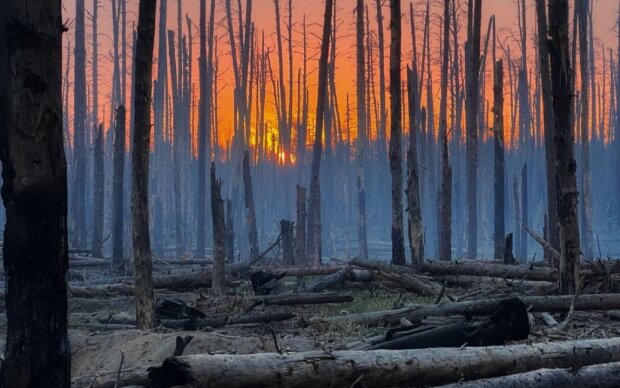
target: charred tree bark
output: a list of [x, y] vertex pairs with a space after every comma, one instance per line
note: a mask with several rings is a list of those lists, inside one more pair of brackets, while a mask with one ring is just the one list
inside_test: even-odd
[[[581, 189], [582, 194], [581, 209], [581, 233], [583, 233], [583, 244], [584, 258], [590, 261], [593, 257], [593, 240], [592, 221], [591, 184], [590, 159], [589, 150], [590, 144], [588, 123], [589, 107], [589, 97], [588, 84], [590, 80], [589, 70], [588, 45], [593, 45], [593, 42], [588, 42], [588, 23], [589, 1], [579, 0], [575, 5], [578, 9], [578, 26], [572, 28], [578, 28], [579, 39], [581, 84], [579, 97], [580, 115], [580, 123], [582, 160]], [[596, 99], [593, 88], [592, 93], [592, 102]], [[591, 115], [595, 116], [597, 112], [593, 109]], [[596, 129], [592, 126], [592, 132], [595, 133]]]
[[225, 214], [225, 233], [226, 237], [225, 250], [225, 256], [228, 261], [234, 261], [235, 257], [235, 239], [234, 218], [234, 214], [233, 203], [231, 199], [226, 199], [225, 202], [226, 211]]
[[309, 262], [316, 265], [321, 263], [322, 250], [321, 245], [321, 207], [320, 184], [319, 180], [322, 149], [322, 141], [327, 91], [327, 62], [329, 51], [330, 39], [332, 26], [331, 24], [333, 5], [333, 0], [326, 0], [320, 59], [319, 60], [319, 82], [318, 87], [315, 131], [310, 186], [308, 223], [307, 254]]
[[124, 197], [124, 175], [125, 153], [125, 120], [126, 114], [125, 107], [121, 105], [116, 109], [116, 119], [114, 137], [113, 171], [112, 226], [112, 262], [113, 270], [119, 274], [125, 273], [126, 269], [126, 262], [124, 258], [124, 248], [123, 244], [124, 232], [123, 233], [124, 225], [123, 209]]
[[66, 276], [68, 267], [67, 222], [67, 176], [62, 121], [62, 44], [61, 1], [27, 2], [16, 0], [2, 0], [0, 18], [0, 139], [0, 159], [2, 163], [2, 197], [6, 211], [3, 251], [4, 270], [6, 274], [6, 310], [7, 320], [5, 358], [2, 363], [2, 386], [7, 387], [69, 387], [71, 383], [70, 372], [71, 351], [67, 331], [67, 283]]
[[558, 194], [558, 217], [560, 224], [560, 272], [559, 289], [561, 294], [571, 294], [576, 292], [580, 271], [580, 239], [577, 212], [578, 197], [576, 181], [576, 163], [574, 157], [574, 138], [570, 124], [570, 119], [572, 107], [572, 96], [571, 83], [572, 71], [569, 53], [568, 26], [568, 0], [550, 0], [549, 7], [549, 51], [551, 70], [554, 122], [554, 134], [555, 162], [557, 169], [556, 186]]
[[135, 72], [133, 81], [134, 95], [133, 105], [135, 110], [132, 158], [132, 224], [134, 267], [134, 275], [137, 327], [142, 330], [153, 329], [155, 325], [155, 317], [150, 235], [149, 222], [149, 164], [150, 150], [152, 71], [155, 28], [156, 6], [156, 0], [140, 0], [139, 10], [138, 31], [134, 63]]
[[297, 203], [296, 226], [295, 246], [297, 261], [300, 264], [306, 264], [306, 220], [307, 216], [306, 209], [306, 188], [297, 185]]
[[504, 154], [503, 115], [503, 64], [502, 60], [498, 60], [495, 64], [494, 75], [494, 105], [493, 109], [494, 119], [493, 137], [494, 145], [494, 244], [494, 256], [496, 260], [501, 259], [505, 254], [504, 240], [505, 238], [505, 177]]
[[408, 177], [406, 190], [408, 206], [408, 214], [409, 240], [411, 248], [411, 257], [413, 268], [419, 268], [424, 260], [424, 241], [420, 199], [418, 164], [417, 148], [416, 148], [418, 128], [418, 122], [416, 119], [416, 104], [415, 97], [417, 89], [417, 83], [416, 68], [412, 69], [407, 69], [408, 100], [409, 112], [410, 131], [409, 148], [407, 154]]
[[205, 252], [206, 197], [206, 165], [208, 156], [207, 153], [207, 129], [206, 122], [212, 113], [206, 110], [207, 88], [211, 88], [211, 85], [207, 85], [207, 57], [206, 42], [207, 38], [206, 33], [206, 0], [200, 0], [200, 19], [199, 23], [200, 35], [200, 46], [199, 51], [200, 53], [199, 64], [200, 96], [199, 115], [198, 138], [198, 191], [196, 239], [197, 243], [196, 253], [196, 257], [205, 257]]
[[84, 0], [76, 0], [75, 40], [74, 91], [73, 143], [74, 147], [73, 158], [73, 178], [71, 207], [72, 211], [72, 236], [71, 241], [76, 245], [81, 246], [85, 237], [86, 225], [86, 216], [85, 212], [86, 204], [86, 131], [86, 105], [87, 101], [86, 90], [86, 58], [85, 35], [85, 9]]
[[520, 234], [520, 241], [518, 242], [520, 245], [520, 250], [523, 259], [527, 259], [527, 233], [523, 229], [523, 225], [528, 225], [528, 184], [527, 163], [525, 163], [522, 168], [521, 175], [521, 218], [519, 226]]
[[379, 146], [379, 160], [383, 160], [385, 156], [386, 144], [386, 130], [387, 116], [385, 90], [385, 64], [384, 33], [382, 7], [382, 0], [376, 0], [377, 16], [378, 51], [379, 75], [379, 119], [378, 134], [377, 134]]
[[295, 263], [294, 257], [293, 240], [293, 228], [294, 223], [288, 220], [280, 220], [280, 232], [282, 236], [283, 263], [286, 265], [294, 265]]
[[559, 235], [558, 202], [557, 189], [555, 180], [557, 168], [555, 162], [554, 131], [554, 109], [552, 97], [552, 90], [548, 44], [547, 13], [545, 7], [545, 0], [536, 0], [538, 49], [541, 89], [543, 108], [544, 136], [545, 150], [546, 174], [548, 228], [548, 240], [552, 247], [559, 250], [559, 244], [560, 240]]
[[449, 159], [448, 146], [447, 121], [447, 103], [448, 97], [447, 93], [448, 81], [449, 48], [450, 22], [450, 0], [444, 0], [443, 51], [441, 70], [441, 84], [440, 101], [439, 124], [439, 136], [441, 156], [441, 184], [439, 192], [438, 230], [439, 240], [439, 258], [442, 260], [451, 260], [451, 222], [452, 214], [451, 210], [452, 194], [452, 170]]
[[93, 175], [94, 179], [93, 190], [93, 225], [92, 248], [92, 253], [94, 257], [103, 257], [103, 241], [104, 219], [104, 191], [105, 185], [104, 162], [104, 145], [103, 124], [99, 124], [95, 129], [95, 139], [93, 153], [94, 153], [93, 164]]
[[250, 261], [254, 260], [259, 255], [258, 237], [255, 212], [253, 188], [250, 167], [249, 149], [244, 151], [243, 166], [243, 175], [245, 198], [245, 204], [247, 212], [246, 218], [247, 222], [250, 248]]
[[405, 265], [405, 257], [403, 227], [403, 206], [402, 202], [403, 186], [403, 181], [401, 139], [402, 126], [401, 121], [401, 73], [400, 69], [401, 57], [401, 0], [390, 0], [390, 12], [391, 16], [390, 27], [391, 38], [390, 55], [390, 123], [391, 128], [389, 157], [390, 163], [392, 199], [392, 224], [391, 229], [392, 251], [392, 264]]
[[466, 49], [466, 54], [468, 58], [466, 62], [466, 106], [466, 177], [467, 227], [467, 258], [472, 259], [477, 258], [477, 237], [478, 233], [477, 218], [477, 203], [478, 137], [478, 123], [479, 97], [480, 90], [479, 85], [480, 53], [481, 0], [468, 0], [468, 21]]
[[226, 242], [226, 229], [224, 217], [224, 202], [221, 197], [221, 191], [222, 181], [216, 178], [216, 170], [215, 163], [212, 163], [210, 176], [211, 190], [211, 201], [213, 229], [213, 273], [212, 290], [215, 295], [223, 295], [225, 292], [225, 268], [226, 254], [225, 250]]
[[368, 255], [366, 221], [365, 168], [365, 151], [367, 144], [366, 138], [367, 126], [365, 92], [366, 88], [365, 78], [366, 76], [364, 54], [364, 0], [357, 0], [357, 5], [356, 9], [357, 15], [356, 29], [357, 65], [356, 93], [357, 97], [357, 226], [358, 248], [358, 258], [366, 259]]
[[181, 180], [181, 152], [182, 146], [181, 133], [183, 124], [182, 117], [181, 89], [178, 81], [174, 42], [174, 31], [168, 30], [168, 42], [171, 82], [173, 101], [173, 132], [172, 136], [173, 148], [173, 175], [174, 204], [175, 224], [176, 246], [176, 256], [181, 258], [185, 249], [185, 242], [183, 230], [182, 207]]

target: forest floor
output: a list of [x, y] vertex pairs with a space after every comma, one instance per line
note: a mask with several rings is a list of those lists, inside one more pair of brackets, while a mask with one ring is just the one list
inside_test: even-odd
[[[157, 260], [154, 266], [156, 289], [158, 329], [151, 331], [136, 330], [131, 277], [112, 274], [106, 261], [89, 257], [72, 255], [69, 276], [69, 319], [72, 360], [73, 387], [114, 387], [118, 379], [119, 386], [141, 386], [148, 367], [157, 367], [174, 355], [218, 354], [229, 355], [322, 351], [328, 354], [343, 349], [362, 350], [382, 341], [389, 329], [396, 327], [418, 327], [441, 328], [460, 323], [478, 327], [487, 322], [493, 310], [480, 305], [491, 301], [516, 297], [524, 299], [529, 327], [527, 339], [506, 341], [506, 344], [527, 344], [620, 337], [620, 298], [617, 266], [608, 261], [586, 266], [589, 280], [582, 285], [582, 295], [574, 296], [560, 306], [555, 301], [554, 269], [529, 265], [504, 266], [495, 262], [453, 262], [443, 267], [429, 264], [422, 275], [410, 273], [409, 268], [359, 261], [334, 261], [321, 267], [282, 267], [275, 260], [250, 267], [242, 264], [229, 265], [227, 296], [213, 296], [210, 289], [210, 264], [204, 260]], [[305, 302], [296, 298], [304, 295], [312, 297], [338, 297], [337, 303]], [[268, 274], [267, 291], [249, 280], [257, 272]], [[606, 300], [598, 307], [586, 299], [596, 293]], [[469, 275], [478, 266], [485, 269], [484, 277]], [[180, 348], [178, 341], [189, 336], [191, 340]], [[440, 308], [464, 305], [447, 313]], [[274, 302], [271, 298], [285, 296], [285, 303]], [[5, 316], [0, 314], [0, 326], [5, 327]], [[544, 294], [550, 299], [538, 300]], [[419, 315], [424, 308], [430, 312]]]

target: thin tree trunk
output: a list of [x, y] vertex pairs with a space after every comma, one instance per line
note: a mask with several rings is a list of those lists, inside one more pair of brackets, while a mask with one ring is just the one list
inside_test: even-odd
[[376, 0], [377, 14], [378, 53], [379, 73], [379, 124], [377, 138], [379, 145], [379, 160], [382, 161], [385, 159], [386, 142], [387, 111], [386, 107], [385, 78], [385, 54], [384, 33], [382, 9], [382, 0]]
[[413, 268], [419, 268], [424, 260], [424, 241], [419, 188], [418, 160], [416, 144], [417, 143], [418, 123], [416, 116], [416, 111], [418, 104], [414, 97], [417, 92], [417, 68], [414, 66], [413, 70], [407, 69], [408, 98], [410, 130], [409, 148], [407, 154], [408, 177], [406, 190], [408, 203], [408, 214], [409, 239], [411, 250], [411, 257]]
[[20, 0], [2, 0], [0, 18], [0, 140], [0, 156], [3, 171], [2, 196], [6, 212], [3, 251], [6, 296], [5, 303], [7, 320], [5, 358], [2, 363], [2, 386], [22, 388], [31, 387], [70, 387], [71, 353], [67, 330], [67, 271], [68, 267], [67, 218], [67, 174], [63, 135], [62, 78], [62, 46], [61, 1], [27, 3]]
[[296, 226], [296, 233], [295, 244], [297, 263], [302, 265], [306, 264], [306, 192], [306, 188], [297, 185], [297, 203]]
[[155, 325], [155, 303], [153, 289], [153, 282], [149, 220], [149, 161], [150, 151], [152, 72], [156, 8], [156, 0], [140, 0], [139, 10], [138, 31], [134, 62], [135, 73], [133, 82], [134, 92], [134, 125], [132, 163], [132, 224], [134, 267], [134, 284], [136, 307], [136, 317], [137, 327], [142, 330], [153, 329]]
[[546, 172], [547, 204], [548, 224], [548, 241], [554, 248], [559, 250], [560, 241], [559, 232], [557, 185], [555, 180], [557, 168], [555, 164], [554, 129], [554, 117], [550, 71], [549, 55], [547, 41], [548, 37], [547, 18], [547, 14], [545, 4], [545, 0], [536, 0], [538, 46], [538, 50], [541, 90], [543, 105], [544, 133]]
[[86, 225], [85, 211], [86, 193], [86, 130], [86, 59], [85, 36], [85, 11], [84, 0], [76, 0], [75, 50], [74, 51], [75, 58], [74, 73], [74, 96], [73, 139], [74, 151], [72, 197], [71, 203], [72, 215], [71, 241], [80, 247], [85, 237]]
[[521, 177], [521, 218], [520, 223], [518, 226], [520, 238], [519, 245], [520, 243], [520, 251], [523, 259], [527, 259], [527, 233], [523, 229], [523, 225], [528, 225], [528, 196], [527, 198], [528, 187], [527, 162], [522, 166]]
[[282, 247], [283, 261], [284, 265], [291, 266], [295, 264], [294, 256], [293, 241], [293, 235], [294, 223], [288, 220], [280, 220], [280, 231], [282, 238]]
[[248, 229], [250, 250], [250, 261], [253, 261], [259, 255], [258, 236], [257, 231], [253, 189], [252, 181], [252, 177], [250, 169], [250, 161], [249, 150], [244, 150], [243, 167], [243, 175], [245, 198], [245, 204], [247, 212], [247, 216], [246, 217]]
[[555, 163], [557, 167], [556, 185], [558, 192], [558, 216], [560, 224], [560, 270], [559, 291], [563, 294], [571, 294], [576, 292], [580, 273], [580, 241], [577, 211], [578, 197], [576, 179], [576, 163], [574, 157], [574, 138], [570, 124], [570, 120], [572, 108], [571, 71], [568, 36], [568, 0], [550, 0], [549, 7], [550, 33], [549, 48], [551, 72], [554, 120], [554, 131]]
[[207, 85], [207, 63], [206, 42], [207, 38], [206, 33], [206, 0], [200, 0], [200, 16], [199, 27], [200, 31], [199, 68], [200, 92], [198, 139], [198, 192], [197, 215], [197, 240], [196, 257], [205, 257], [205, 251], [206, 198], [206, 165], [208, 156], [207, 153], [207, 129], [206, 122], [211, 113], [206, 110], [207, 90], [212, 85]]
[[93, 190], [93, 226], [92, 253], [94, 257], [103, 257], [103, 240], [104, 218], [104, 192], [105, 184], [104, 161], [104, 145], [103, 124], [99, 124], [95, 129], [95, 136], [93, 166], [93, 175], [94, 179]]
[[363, 0], [357, 0], [356, 13], [357, 11], [356, 35], [357, 69], [357, 78], [356, 82], [357, 92], [357, 194], [357, 226], [358, 248], [358, 257], [362, 259], [368, 259], [367, 233], [366, 228], [365, 163], [365, 150], [367, 143], [366, 139], [367, 127], [365, 92], [366, 88], [365, 78], [366, 74], [364, 56], [364, 10], [365, 8]]
[[173, 118], [173, 179], [175, 224], [176, 244], [176, 255], [179, 259], [184, 254], [185, 246], [185, 242], [183, 230], [182, 209], [181, 178], [181, 156], [182, 142], [181, 137], [182, 125], [181, 89], [178, 82], [176, 61], [174, 43], [174, 31], [168, 30], [168, 42], [171, 80], [174, 113]]
[[441, 71], [441, 84], [440, 101], [439, 124], [439, 135], [441, 158], [441, 186], [439, 192], [438, 232], [439, 238], [439, 258], [442, 260], [451, 260], [451, 222], [452, 214], [451, 210], [452, 186], [452, 170], [449, 159], [448, 146], [447, 121], [447, 100], [449, 51], [450, 19], [450, 9], [449, 11], [450, 0], [444, 0], [443, 41], [443, 49]]
[[[588, 46], [594, 43], [588, 41], [588, 25], [589, 1], [579, 0], [574, 7], [578, 7], [578, 24], [579, 46], [581, 89], [579, 94], [580, 108], [580, 123], [582, 160], [581, 189], [582, 194], [581, 211], [582, 220], [581, 231], [583, 234], [583, 244], [584, 258], [590, 261], [593, 257], [592, 207], [591, 198], [591, 180], [589, 146], [590, 148], [589, 137], [588, 119], [589, 111], [589, 94], [588, 90], [589, 78], [589, 53]], [[592, 89], [592, 118], [596, 115], [594, 102], [595, 100], [594, 89]], [[590, 128], [594, 134], [595, 130], [594, 125]], [[591, 123], [595, 124], [594, 118]]]
[[505, 171], [504, 161], [503, 104], [503, 64], [502, 60], [498, 60], [495, 64], [494, 75], [494, 108], [493, 106], [494, 120], [493, 136], [494, 144], [494, 243], [494, 256], [496, 260], [503, 258], [505, 251], [504, 243], [505, 239]]
[[474, 260], [477, 256], [477, 237], [478, 233], [477, 218], [477, 199], [478, 141], [478, 124], [479, 96], [480, 90], [479, 85], [480, 51], [481, 0], [468, 0], [468, 38], [466, 44], [467, 57], [466, 80], [466, 125], [466, 152], [467, 156], [466, 171], [467, 235], [467, 257]]
[[121, 105], [116, 109], [116, 119], [114, 135], [113, 173], [112, 218], [112, 262], [113, 270], [118, 274], [123, 274], [127, 271], [124, 255], [123, 241], [124, 237], [124, 211], [123, 207], [124, 199], [124, 175], [125, 153], [125, 141], [126, 133], [125, 129], [126, 115], [125, 107]]
[[321, 243], [321, 207], [320, 184], [319, 180], [322, 149], [322, 141], [327, 92], [327, 62], [329, 53], [330, 39], [332, 26], [331, 24], [333, 5], [333, 0], [326, 0], [320, 59], [319, 60], [319, 79], [317, 101], [314, 142], [310, 184], [308, 226], [307, 247], [307, 255], [310, 263], [317, 265], [321, 263], [322, 250]]
[[216, 170], [215, 163], [211, 163], [211, 204], [212, 210], [213, 232], [213, 273], [212, 290], [217, 295], [223, 295], [225, 292], [225, 266], [226, 254], [225, 250], [226, 240], [226, 229], [224, 217], [224, 202], [221, 197], [221, 191], [222, 181], [216, 178]]
[[392, 225], [391, 229], [392, 251], [392, 264], [405, 265], [405, 260], [404, 240], [403, 231], [403, 206], [402, 202], [403, 186], [402, 156], [401, 149], [401, 134], [402, 130], [401, 119], [401, 73], [400, 69], [401, 57], [401, 5], [400, 0], [390, 0], [390, 13], [391, 17], [390, 26], [391, 37], [390, 54], [390, 123], [391, 127], [389, 159], [390, 163], [392, 198]]

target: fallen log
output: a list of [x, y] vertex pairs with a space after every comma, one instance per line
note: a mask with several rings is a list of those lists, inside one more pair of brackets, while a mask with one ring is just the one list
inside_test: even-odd
[[108, 371], [99, 373], [95, 375], [76, 377], [71, 380], [71, 388], [109, 388], [134, 386], [145, 386], [147, 382], [148, 372], [146, 367], [142, 367], [140, 368], [134, 368], [122, 369], [120, 372], [116, 371]]
[[377, 277], [392, 281], [398, 284], [403, 288], [421, 295], [437, 297], [441, 294], [442, 288], [439, 284], [427, 280], [416, 274], [413, 268], [385, 263], [368, 261], [355, 258], [351, 262], [351, 264], [372, 271]]
[[438, 275], [434, 276], [434, 279], [442, 283], [445, 281], [448, 285], [464, 287], [487, 285], [495, 287], [500, 286], [506, 286], [511, 288], [523, 290], [528, 289], [532, 289], [536, 290], [538, 295], [550, 293], [555, 290], [557, 286], [556, 283], [545, 281], [519, 280], [515, 279], [507, 279], [499, 277], [468, 275], [454, 274], [456, 275]]
[[[498, 298], [494, 299], [488, 299], [446, 303], [437, 305], [421, 305], [403, 308], [345, 315], [323, 318], [311, 318], [309, 323], [318, 324], [335, 324], [343, 322], [354, 323], [362, 325], [375, 326], [382, 324], [397, 325], [402, 317], [416, 323], [429, 316], [443, 316], [458, 315], [473, 316], [490, 315], [503, 299]], [[561, 296], [525, 296], [520, 298], [529, 308], [529, 312], [560, 312], [569, 310], [573, 299], [572, 295], [563, 295]], [[604, 310], [620, 308], [620, 294], [598, 294], [596, 295], [581, 295], [575, 301], [573, 310]]]
[[357, 282], [355, 281], [366, 282], [372, 280], [372, 274], [366, 270], [355, 270], [348, 268], [346, 268], [332, 274], [326, 275], [313, 280], [298, 290], [298, 292], [309, 293], [316, 293], [336, 286], [346, 281]]
[[343, 386], [359, 383], [369, 386], [396, 386], [442, 384], [464, 380], [478, 379], [533, 370], [543, 367], [550, 368], [567, 368], [620, 361], [620, 337], [610, 339], [557, 342], [476, 348], [442, 348], [413, 350], [325, 351], [314, 351], [285, 354], [273, 353], [238, 355], [211, 355], [205, 354], [168, 358], [161, 367], [149, 369], [149, 387], [164, 388], [189, 384], [193, 387], [303, 386], [308, 387]]
[[516, 279], [522, 279], [538, 281], [548, 281], [555, 282], [558, 278], [558, 273], [556, 269], [548, 267], [536, 267], [524, 265], [512, 265], [496, 264], [474, 261], [470, 262], [466, 261], [456, 261], [452, 262], [446, 261], [435, 261], [431, 262], [427, 262], [422, 265], [422, 271], [430, 273], [434, 275], [443, 274], [450, 274], [486, 276]]
[[180, 330], [203, 330], [207, 328], [217, 328], [229, 325], [254, 324], [284, 321], [294, 318], [296, 314], [289, 312], [282, 313], [254, 315], [248, 315], [235, 317], [225, 316], [211, 318], [193, 319], [163, 319], [158, 322], [163, 327]]
[[572, 386], [597, 388], [604, 387], [616, 387], [620, 386], [620, 362], [611, 362], [613, 363], [597, 364], [583, 367], [579, 369], [541, 369], [533, 371], [498, 377], [442, 386], [444, 388], [492, 388], [496, 387], [511, 388], [518, 388], [522, 387], [535, 388], [560, 387], [567, 387]]
[[336, 293], [293, 293], [289, 294], [269, 295], [251, 297], [249, 301], [253, 301], [255, 305], [259, 304], [284, 306], [293, 305], [315, 304], [336, 303], [344, 303], [353, 301], [353, 297], [350, 295], [340, 295]]

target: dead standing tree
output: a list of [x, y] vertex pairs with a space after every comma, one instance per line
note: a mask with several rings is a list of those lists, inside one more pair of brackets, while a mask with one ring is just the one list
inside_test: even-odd
[[0, 158], [2, 162], [2, 196], [6, 212], [3, 253], [6, 282], [6, 306], [7, 324], [5, 358], [2, 363], [2, 386], [7, 387], [67, 387], [71, 385], [70, 370], [71, 354], [67, 331], [67, 276], [68, 262], [67, 227], [67, 178], [62, 121], [62, 44], [61, 1], [26, 2], [19, 0], [2, 0], [0, 18], [0, 139]]
[[505, 248], [505, 170], [504, 161], [503, 110], [503, 64], [502, 60], [498, 60], [495, 64], [494, 71], [494, 104], [493, 108], [494, 122], [493, 134], [494, 148], [494, 256], [496, 260], [504, 258]]
[[326, 0], [320, 59], [319, 60], [319, 82], [318, 87], [315, 129], [310, 185], [309, 201], [307, 247], [307, 256], [310, 263], [317, 265], [321, 263], [321, 207], [320, 184], [319, 180], [322, 150], [322, 142], [327, 91], [327, 63], [330, 43], [333, 0]]
[[402, 202], [403, 184], [401, 141], [402, 134], [401, 111], [401, 73], [400, 69], [401, 57], [401, 0], [390, 0], [390, 12], [391, 16], [390, 27], [391, 38], [390, 55], [390, 124], [391, 128], [389, 158], [392, 181], [391, 185], [392, 191], [392, 225], [391, 229], [392, 249], [392, 264], [405, 265], [405, 258], [403, 224], [403, 206]]
[[477, 256], [477, 237], [478, 233], [477, 218], [477, 205], [478, 137], [478, 128], [479, 92], [480, 45], [481, 11], [481, 0], [468, 0], [468, 18], [466, 52], [466, 148], [466, 180], [467, 224], [467, 257], [474, 260]]
[[126, 262], [124, 258], [124, 246], [123, 242], [124, 234], [123, 230], [124, 228], [123, 207], [124, 199], [124, 175], [125, 153], [125, 120], [126, 114], [124, 106], [120, 105], [116, 111], [116, 118], [114, 134], [113, 174], [112, 213], [112, 264], [113, 270], [119, 274], [125, 273], [126, 269]]
[[216, 170], [215, 163], [211, 163], [211, 173], [210, 178], [211, 182], [211, 199], [213, 230], [213, 271], [212, 290], [215, 295], [223, 295], [225, 292], [225, 276], [224, 269], [226, 258], [226, 228], [224, 216], [224, 202], [221, 197], [221, 191], [222, 181], [216, 178]]
[[572, 98], [571, 79], [573, 75], [570, 61], [568, 31], [568, 0], [549, 0], [549, 39], [548, 43], [550, 62], [553, 102], [555, 162], [557, 170], [556, 184], [558, 195], [558, 215], [560, 227], [560, 266], [559, 291], [563, 294], [576, 293], [580, 274], [580, 239], [577, 212], [578, 197], [576, 179], [576, 163], [574, 157], [574, 138], [570, 124], [570, 119], [572, 107]]
[[357, 5], [356, 9], [357, 15], [356, 31], [357, 63], [357, 78], [356, 82], [357, 92], [357, 194], [357, 214], [358, 254], [359, 258], [364, 259], [368, 258], [367, 233], [366, 226], [365, 181], [365, 150], [367, 145], [366, 136], [367, 126], [365, 92], [366, 87], [365, 82], [364, 39], [364, 0], [357, 0]]
[[[547, 41], [548, 37], [547, 18], [547, 14], [545, 4], [545, 0], [536, 0], [538, 49], [541, 89], [543, 108], [544, 136], [546, 169], [547, 205], [548, 225], [548, 229], [547, 233], [549, 242], [552, 247], [559, 250], [560, 239], [559, 234], [558, 205], [558, 193], [556, 183], [556, 174], [557, 168], [555, 162], [554, 129], [554, 118], [549, 56]], [[550, 255], [550, 262], [554, 263], [553, 257]]]
[[441, 69], [441, 84], [440, 101], [439, 124], [439, 137], [441, 153], [441, 184], [439, 192], [438, 230], [439, 240], [439, 258], [442, 260], [451, 260], [451, 223], [452, 213], [451, 209], [452, 193], [452, 168], [450, 164], [448, 149], [447, 116], [447, 100], [449, 51], [450, 23], [450, 0], [444, 0], [443, 41], [443, 49]]
[[132, 160], [132, 226], [134, 263], [134, 275], [137, 327], [142, 330], [153, 329], [155, 325], [155, 302], [154, 298], [149, 221], [149, 192], [148, 194], [151, 118], [152, 71], [156, 8], [156, 0], [140, 0], [139, 11], [138, 31], [134, 63], [135, 70], [133, 83], [134, 109], [134, 130]]

